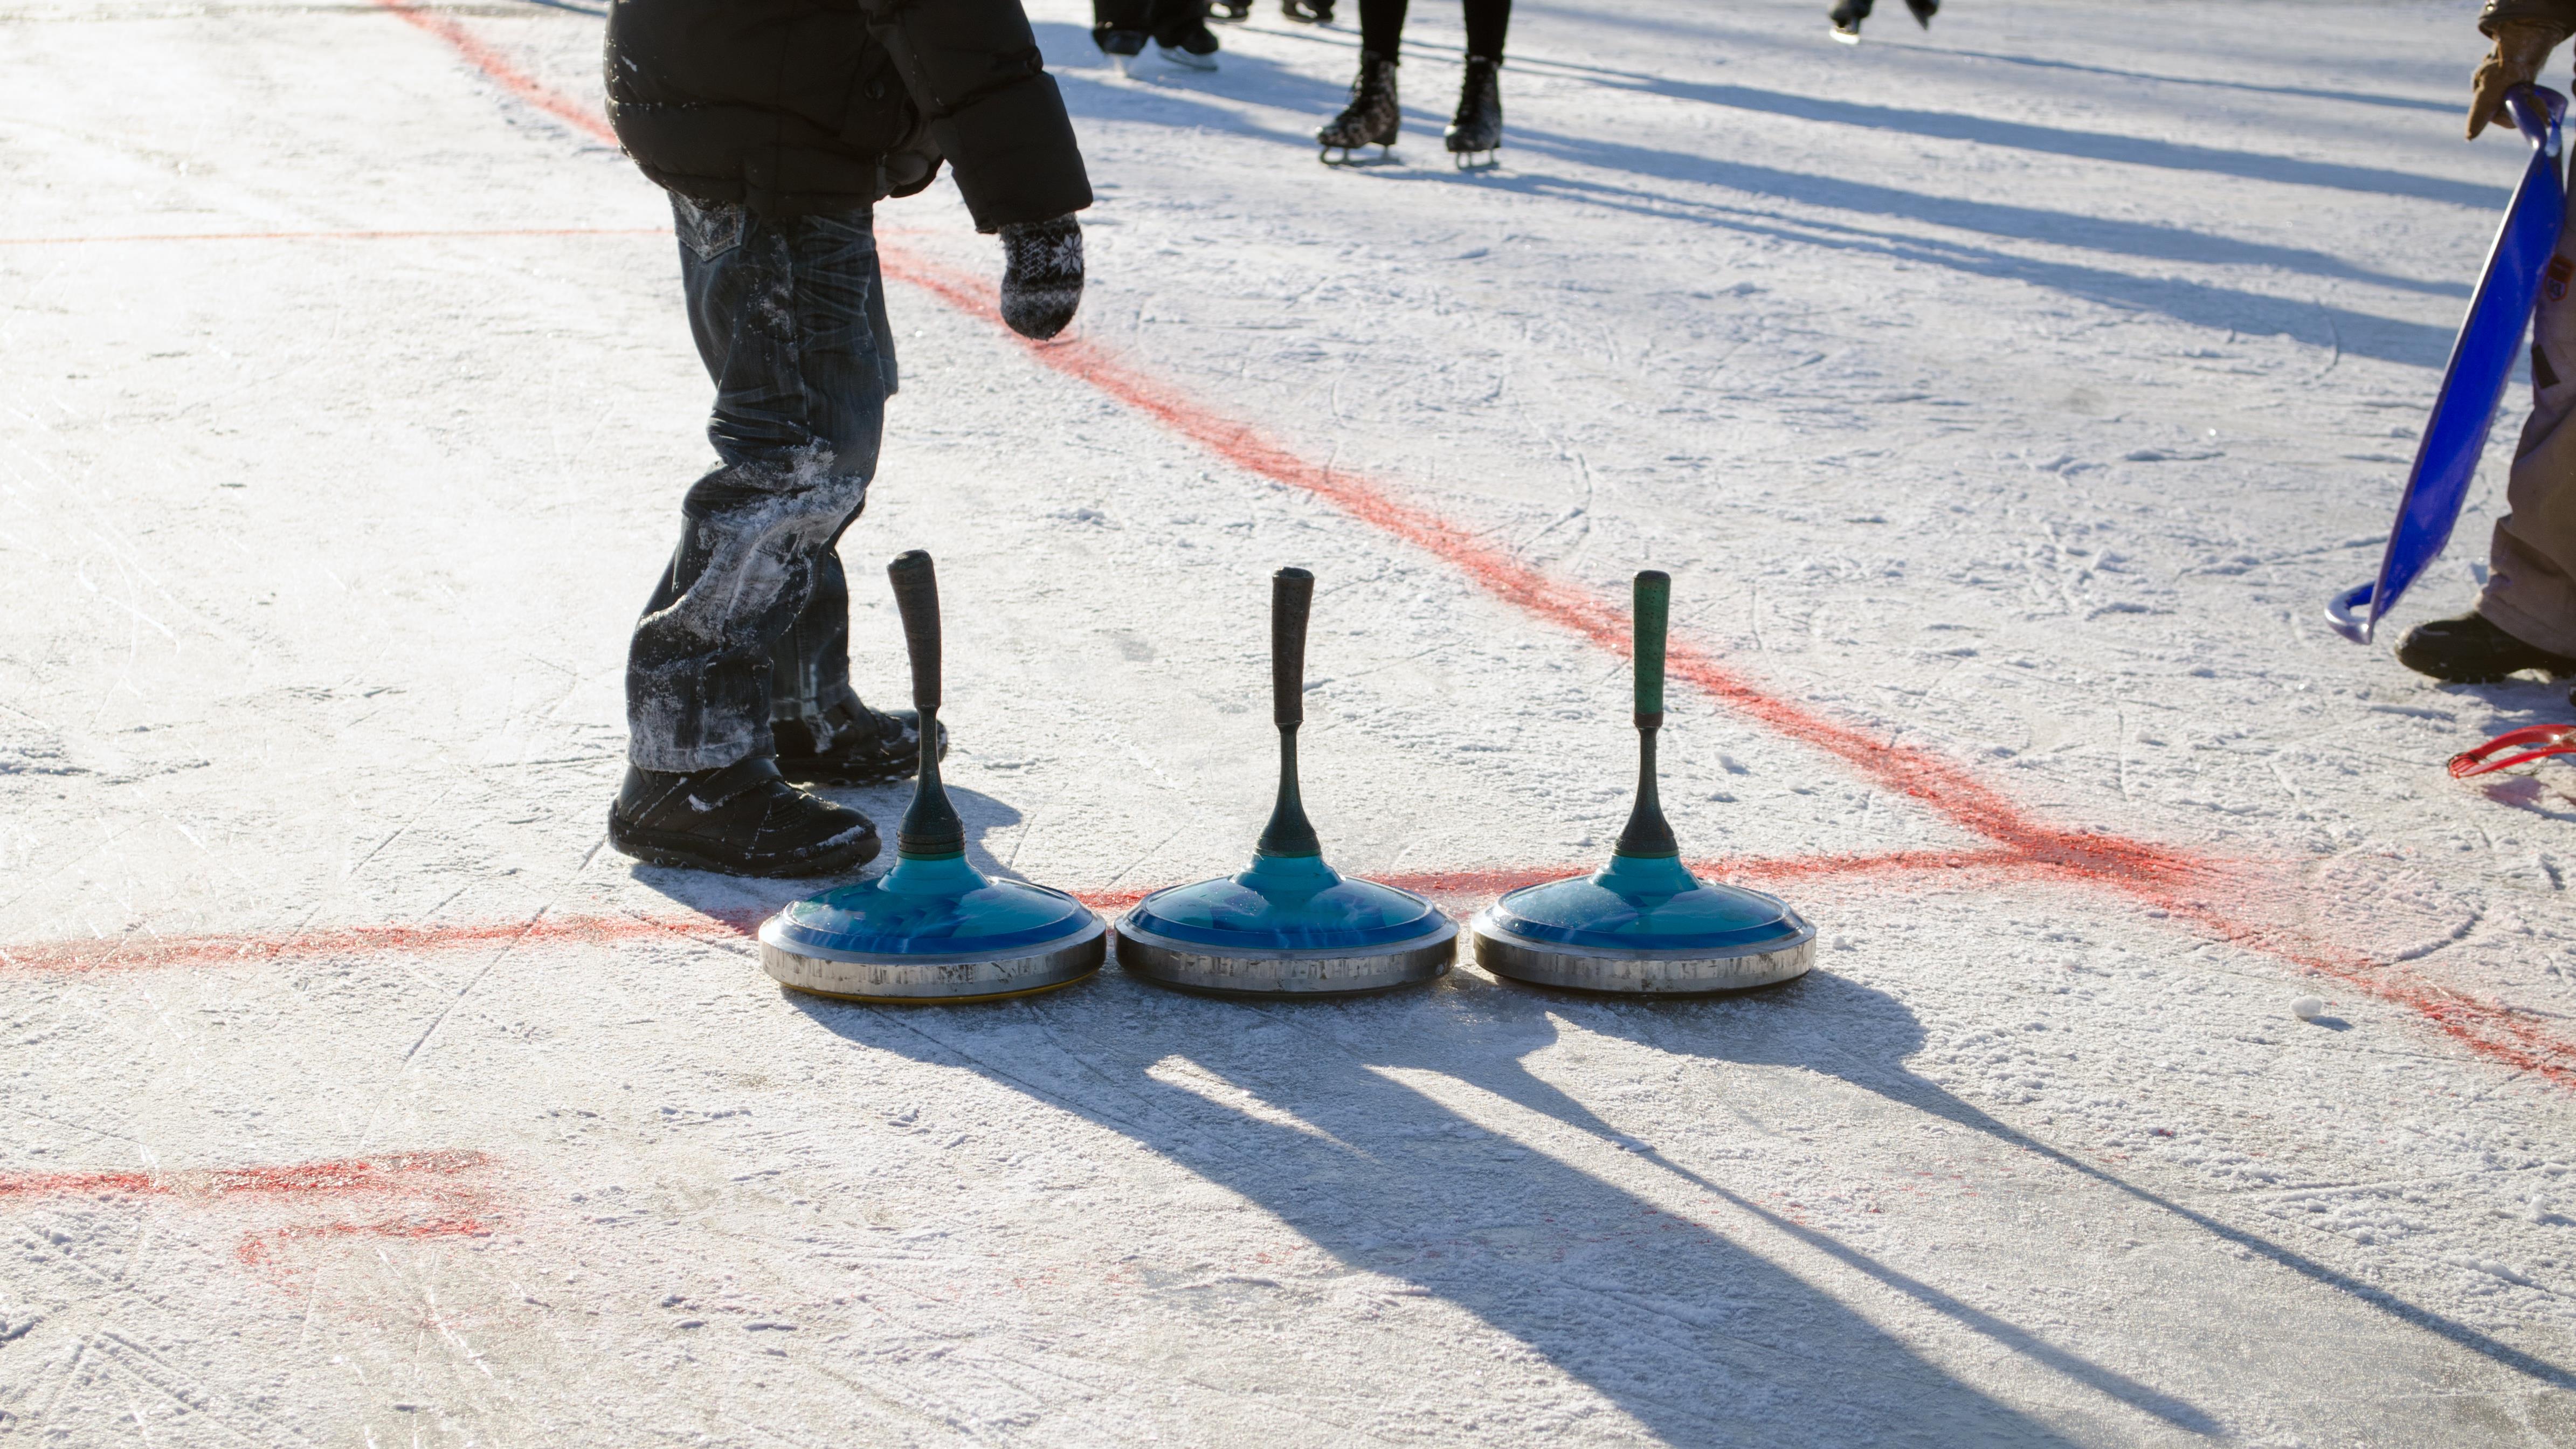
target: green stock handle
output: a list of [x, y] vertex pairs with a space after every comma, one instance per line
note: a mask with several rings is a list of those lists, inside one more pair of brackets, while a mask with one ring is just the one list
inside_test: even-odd
[[1659, 726], [1664, 709], [1664, 679], [1671, 582], [1668, 573], [1650, 570], [1637, 573], [1634, 582], [1634, 643], [1633, 650], [1635, 710], [1640, 728]]

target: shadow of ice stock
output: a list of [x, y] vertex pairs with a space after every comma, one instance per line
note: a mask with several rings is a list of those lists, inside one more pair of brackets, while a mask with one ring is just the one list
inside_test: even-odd
[[[1777, 1438], [1781, 1413], [1798, 1416], [1804, 1442], [2057, 1443], [2061, 1431], [1954, 1377], [1844, 1304], [1726, 1236], [1478, 1123], [1400, 1079], [1405, 1072], [1440, 1075], [1613, 1145], [2006, 1351], [2177, 1431], [2223, 1436], [2226, 1426], [2183, 1397], [2127, 1376], [1879, 1260], [1849, 1240], [1779, 1213], [1620, 1131], [1524, 1064], [1560, 1040], [1559, 1022], [1687, 1059], [1808, 1070], [2009, 1145], [2544, 1385], [2576, 1388], [2575, 1373], [2032, 1138], [1903, 1066], [1925, 1039], [1914, 1013], [1888, 994], [1824, 972], [1750, 998], [1638, 1004], [1526, 991], [1461, 973], [1431, 990], [1349, 1002], [1250, 1004], [1165, 993], [1111, 970], [1088, 989], [978, 1010], [880, 1009], [788, 996], [794, 1007], [844, 1041], [928, 1063], [957, 1066], [1118, 1133], [1260, 1207], [1348, 1267], [1412, 1283], [1520, 1341], [1672, 1443]], [[1181, 1085], [1183, 1076], [1220, 1084], [1214, 1092]]]
[[[1111, 970], [1089, 988], [980, 1010], [880, 1009], [789, 995], [793, 1007], [849, 1043], [938, 1066], [964, 1066], [994, 1083], [1114, 1131], [1267, 1212], [1348, 1268], [1411, 1284], [1516, 1339], [1635, 1419], [1660, 1442], [1924, 1443], [2046, 1445], [2073, 1442], [2059, 1429], [1955, 1377], [1848, 1305], [1725, 1235], [1477, 1122], [1399, 1079], [1409, 1071], [1444, 1075], [1627, 1147], [1629, 1141], [1521, 1066], [1521, 1059], [1556, 1042], [1558, 1016], [1619, 1032], [1612, 1013], [1462, 976], [1430, 990], [1357, 1001], [1253, 1004], [1166, 993]], [[1854, 1248], [1685, 1174], [1690, 1180], [1986, 1338], [2180, 1430], [2216, 1433], [2211, 1416], [1879, 1264]], [[1859, 988], [1838, 982], [1769, 995], [1751, 1012], [1840, 1010]], [[1722, 1005], [1695, 1018], [1722, 1043], [1743, 1018]]]

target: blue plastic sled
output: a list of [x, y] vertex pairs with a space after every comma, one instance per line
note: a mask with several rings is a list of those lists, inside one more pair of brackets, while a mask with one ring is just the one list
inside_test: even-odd
[[2331, 627], [2356, 643], [2371, 643], [2377, 623], [2447, 545], [2485, 446], [2499, 402], [2514, 366], [2564, 219], [2566, 197], [2559, 162], [2566, 98], [2544, 87], [2516, 86], [2506, 99], [2516, 124], [2535, 150], [2507, 212], [2455, 345], [2398, 510], [2376, 580], [2335, 597], [2326, 608]]

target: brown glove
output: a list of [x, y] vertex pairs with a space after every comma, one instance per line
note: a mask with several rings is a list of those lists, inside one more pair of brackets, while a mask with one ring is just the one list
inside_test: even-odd
[[2557, 44], [2567, 37], [2567, 32], [2553, 25], [2529, 21], [2504, 21], [2492, 23], [2493, 49], [2473, 76], [2473, 97], [2467, 121], [2467, 138], [2475, 140], [2489, 124], [2507, 125], [2510, 119], [2504, 112], [2504, 95], [2513, 85], [2535, 82]]

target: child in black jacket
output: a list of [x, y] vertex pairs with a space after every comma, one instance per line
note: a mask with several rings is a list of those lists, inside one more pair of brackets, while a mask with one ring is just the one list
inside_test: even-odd
[[896, 374], [872, 227], [875, 202], [920, 191], [948, 163], [978, 227], [1004, 242], [1001, 314], [1022, 335], [1049, 338], [1071, 321], [1084, 279], [1078, 212], [1093, 200], [1070, 123], [1017, 0], [612, 0], [605, 54], [610, 115], [627, 153], [672, 196], [689, 323], [717, 393], [708, 433], [720, 460], [684, 497], [682, 537], [633, 634], [627, 671], [628, 773], [610, 813], [609, 838], [624, 853], [658, 863], [754, 875], [808, 875], [854, 868], [878, 853], [878, 835], [868, 817], [791, 784], [860, 783], [908, 775], [919, 752], [918, 719], [865, 707], [848, 682], [847, 590], [835, 545], [862, 508]]

